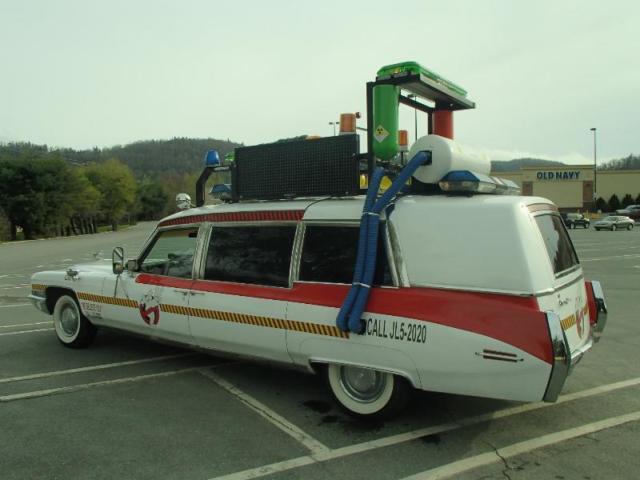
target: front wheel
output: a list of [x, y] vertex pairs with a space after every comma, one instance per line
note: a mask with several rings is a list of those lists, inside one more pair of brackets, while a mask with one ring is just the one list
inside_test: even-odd
[[72, 296], [66, 295], [62, 295], [58, 299], [55, 305], [53, 313], [54, 326], [57, 337], [62, 344], [71, 348], [82, 348], [87, 346], [94, 340], [96, 329], [82, 313], [76, 300]]
[[367, 368], [345, 365], [330, 364], [326, 368], [326, 379], [330, 390], [334, 398], [342, 408], [352, 415], [361, 418], [388, 418], [398, 413], [405, 407], [410, 395], [410, 387], [405, 379], [390, 373]]

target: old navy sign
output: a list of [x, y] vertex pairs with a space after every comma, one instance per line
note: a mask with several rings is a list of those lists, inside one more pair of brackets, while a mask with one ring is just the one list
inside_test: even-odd
[[579, 180], [580, 171], [538, 171], [536, 174], [538, 180]]

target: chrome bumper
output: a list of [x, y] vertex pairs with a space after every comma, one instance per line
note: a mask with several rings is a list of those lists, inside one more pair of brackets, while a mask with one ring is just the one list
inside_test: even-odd
[[48, 309], [46, 303], [46, 298], [31, 294], [30, 294], [28, 298], [29, 298], [33, 305], [39, 310], [48, 315], [52, 314], [50, 313]]
[[570, 372], [572, 362], [571, 353], [567, 339], [561, 325], [559, 316], [551, 311], [545, 312], [553, 351], [553, 360], [551, 373], [546, 390], [543, 397], [544, 402], [555, 402], [559, 395]]
[[597, 319], [595, 324], [593, 325], [592, 332], [594, 342], [598, 342], [606, 325], [607, 319], [607, 307], [603, 291], [600, 282], [596, 281], [591, 281], [591, 284], [596, 305], [597, 311]]

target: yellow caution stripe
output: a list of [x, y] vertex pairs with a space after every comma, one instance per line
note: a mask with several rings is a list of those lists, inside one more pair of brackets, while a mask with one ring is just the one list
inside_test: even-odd
[[[168, 304], [161, 304], [160, 308], [162, 312], [174, 314], [249, 325], [308, 333], [341, 338], [349, 338], [349, 334], [340, 330], [334, 326], [261, 316], [239, 313], [221, 311]], [[77, 295], [79, 299], [96, 303], [101, 303], [126, 307], [139, 308], [138, 302], [127, 299], [117, 298], [78, 292]]]
[[138, 308], [138, 302], [129, 299], [110, 297], [100, 295], [88, 294], [90, 293], [76, 292], [79, 299], [96, 303], [100, 303], [133, 308]]
[[563, 329], [563, 330], [567, 330], [576, 324], [576, 320], [575, 315], [571, 315], [571, 316], [565, 318], [561, 320], [561, 325]]
[[[576, 318], [575, 314], [573, 314], [561, 320], [561, 324], [562, 328], [566, 331], [567, 330], [576, 324]], [[588, 305], [585, 305], [582, 310], [583, 315], [587, 315], [589, 314], [589, 310]]]

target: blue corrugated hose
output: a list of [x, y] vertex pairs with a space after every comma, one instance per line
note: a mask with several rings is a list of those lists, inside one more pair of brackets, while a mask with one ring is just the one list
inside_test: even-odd
[[[392, 184], [376, 202], [372, 207], [367, 208], [366, 199], [362, 217], [358, 253], [354, 275], [354, 281], [337, 319], [337, 325], [341, 330], [346, 331], [345, 319], [348, 315], [348, 330], [359, 334], [363, 333], [365, 324], [361, 318], [367, 304], [376, 268], [379, 219], [381, 213], [413, 174], [418, 167], [422, 166], [427, 158], [427, 152], [421, 150], [411, 160], [400, 172]], [[373, 193], [374, 197], [379, 188], [379, 183], [382, 177], [374, 183], [377, 178], [378, 171], [383, 169], [379, 168], [374, 173], [372, 181], [367, 192], [367, 200]]]
[[384, 168], [378, 167], [373, 174], [366, 194], [361, 221], [357, 254], [352, 285], [344, 301], [336, 320], [337, 327], [342, 331], [349, 331], [347, 320], [360, 289], [360, 284], [364, 269], [369, 216], [368, 213], [373, 206], [382, 179], [384, 175]]

